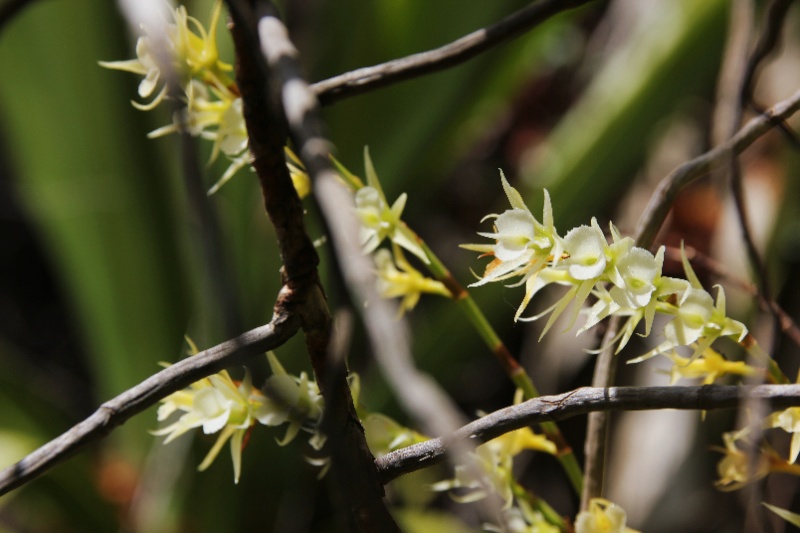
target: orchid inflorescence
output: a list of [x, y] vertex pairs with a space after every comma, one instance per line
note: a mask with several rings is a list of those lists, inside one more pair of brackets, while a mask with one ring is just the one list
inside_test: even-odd
[[[538, 221], [527, 207], [518, 191], [511, 186], [501, 172], [501, 183], [512, 208], [501, 213], [488, 215], [485, 219], [494, 219], [494, 231], [478, 234], [494, 240], [494, 244], [468, 244], [461, 247], [493, 258], [477, 281], [471, 287], [520, 278], [509, 286], [525, 286], [525, 293], [514, 318], [521, 321], [533, 320], [550, 315], [541, 336], [545, 335], [559, 316], [571, 305], [571, 312], [566, 330], [573, 326], [590, 295], [597, 301], [584, 312], [587, 320], [577, 333], [584, 332], [612, 314], [625, 318], [625, 323], [611, 342], [618, 352], [627, 344], [639, 324], [644, 320], [645, 336], [650, 334], [656, 313], [667, 314], [673, 318], [663, 329], [664, 342], [631, 362], [639, 362], [659, 354], [671, 355], [679, 346], [692, 346], [693, 350], [690, 360], [698, 359], [719, 337], [732, 337], [741, 342], [748, 329], [741, 323], [726, 316], [725, 294], [722, 287], [718, 287], [716, 301], [703, 288], [683, 253], [683, 264], [688, 281], [662, 275], [664, 247], [659, 248], [655, 255], [636, 245], [631, 237], [623, 237], [611, 223], [609, 243], [595, 218], [590, 224], [573, 228], [562, 238], [555, 228], [549, 195], [546, 190], [542, 222]], [[553, 305], [538, 315], [527, 317], [522, 316], [533, 297], [541, 290], [551, 284], [566, 286], [568, 291]]]
[[[472, 287], [507, 281], [510, 287], [525, 287], [514, 321], [531, 321], [546, 317], [542, 337], [569, 308], [566, 330], [572, 329], [582, 314], [585, 319], [577, 333], [583, 333], [611, 315], [625, 320], [608, 347], [620, 353], [642, 323], [645, 337], [651, 334], [656, 314], [668, 315], [659, 344], [630, 362], [640, 362], [660, 354], [672, 360], [671, 380], [700, 378], [707, 386], [728, 375], [751, 376], [764, 370], [740, 361], [729, 361], [711, 346], [716, 340], [728, 336], [741, 344], [748, 332], [744, 324], [727, 316], [725, 292], [718, 285], [715, 298], [702, 287], [683, 250], [681, 256], [686, 279], [663, 276], [664, 246], [652, 253], [610, 224], [607, 237], [595, 218], [561, 236], [555, 226], [549, 194], [545, 189], [541, 222], [532, 213], [517, 190], [509, 184], [501, 170], [501, 183], [511, 208], [483, 218], [493, 221], [493, 231], [477, 233], [494, 242], [461, 246], [492, 259]], [[157, 28], [142, 25], [134, 60], [99, 63], [105, 67], [142, 75], [137, 94], [147, 103], [131, 102], [138, 110], [152, 110], [166, 100], [178, 100], [183, 106], [170, 123], [149, 133], [151, 138], [181, 131], [212, 141], [211, 162], [223, 152], [231, 164], [209, 192], [213, 193], [251, 161], [240, 93], [230, 74], [232, 66], [220, 59], [216, 40], [222, 2], [215, 0], [207, 30], [181, 6], [174, 8], [163, 1], [164, 23]], [[261, 388], [254, 387], [248, 371], [237, 381], [225, 369], [163, 399], [157, 419], [168, 424], [152, 433], [165, 438], [165, 444], [194, 429], [220, 434], [198, 469], [205, 470], [229, 442], [236, 483], [241, 475], [241, 452], [255, 424], [288, 427], [278, 445], [286, 445], [302, 431], [310, 433], [309, 444], [320, 452], [326, 439], [318, 428], [324, 404], [317, 384], [304, 373], [297, 376], [287, 373], [273, 353], [267, 355], [273, 374]], [[332, 157], [343, 182], [353, 191], [354, 212], [360, 222], [362, 252], [373, 255], [378, 291], [383, 298], [402, 298], [399, 314], [413, 309], [423, 293], [453, 297], [429, 248], [401, 219], [408, 197], [405, 192], [389, 203], [368, 152], [364, 150], [366, 184]], [[492, 495], [502, 500], [502, 526], [484, 525], [490, 531], [545, 532], [562, 530], [564, 526], [538, 509], [512, 475], [514, 457], [526, 449], [559, 454], [553, 441], [524, 427], [478, 446], [472, 457], [475, 468], [456, 466], [453, 478], [433, 484], [433, 491], [447, 491], [456, 501], [474, 501]], [[724, 434], [717, 487], [732, 491], [774, 472], [800, 475], [796, 460], [800, 452], [800, 408], [793, 407], [767, 416], [761, 429], [779, 428], [792, 434], [788, 461], [768, 446], [749, 446], [750, 429]], [[384, 415], [359, 411], [371, 451], [378, 456], [428, 439]], [[629, 532], [625, 511], [608, 500], [595, 499], [575, 519], [576, 533]], [[286, 159], [291, 178], [300, 198], [311, 193], [311, 181], [300, 159], [287, 146]], [[550, 284], [567, 288], [554, 304], [536, 315], [523, 316], [535, 295]], [[768, 505], [788, 521], [800, 525], [800, 516]], [[405, 253], [439, 277], [429, 278], [414, 266]], [[349, 378], [354, 401], [358, 405], [358, 375]], [[327, 467], [327, 458], [308, 459], [315, 464]], [[688, 358], [677, 351], [682, 346], [690, 349]], [[522, 399], [518, 390], [515, 403]]]
[[[138, 38], [136, 46], [137, 59], [99, 63], [103, 67], [130, 72], [144, 76], [137, 92], [142, 99], [152, 98], [147, 104], [132, 102], [138, 110], [151, 110], [178, 92], [177, 98], [186, 106], [181, 112], [174, 114], [172, 123], [150, 132], [149, 137], [153, 138], [184, 130], [192, 135], [213, 141], [211, 157], [212, 163], [222, 151], [230, 160], [231, 164], [214, 186], [209, 190], [209, 194], [215, 192], [239, 170], [249, 164], [248, 136], [242, 112], [242, 100], [236, 85], [230, 76], [233, 67], [220, 59], [216, 40], [222, 2], [218, 0], [214, 3], [208, 30], [196, 19], [188, 15], [184, 6], [173, 8], [164, 1], [163, 10], [166, 15], [162, 28], [152, 28], [142, 25], [143, 34]], [[178, 87], [171, 87], [173, 79]], [[166, 34], [155, 33], [165, 30]]]
[[[272, 427], [288, 424], [285, 436], [277, 441], [282, 447], [292, 441], [301, 430], [311, 433], [309, 442], [315, 450], [320, 450], [325, 441], [324, 437], [316, 428], [322, 413], [323, 403], [317, 384], [304, 373], [296, 376], [287, 373], [274, 354], [268, 353], [267, 357], [273, 374], [260, 389], [253, 386], [249, 372], [245, 371], [244, 379], [235, 382], [225, 370], [194, 383], [189, 388], [174, 393], [163, 399], [158, 411], [158, 420], [163, 422], [177, 413], [181, 413], [178, 419], [152, 433], [157, 436], [165, 436], [164, 445], [191, 430], [202, 427], [204, 434], [220, 433], [219, 437], [197, 469], [202, 471], [210, 466], [226, 442], [230, 441], [230, 448], [234, 471], [234, 479], [237, 484], [241, 473], [241, 453], [245, 443], [245, 437], [257, 423]], [[196, 348], [190, 340], [191, 353], [198, 353]]]

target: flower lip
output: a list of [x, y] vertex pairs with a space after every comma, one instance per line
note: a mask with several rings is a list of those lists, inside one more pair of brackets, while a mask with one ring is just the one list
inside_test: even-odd
[[568, 267], [569, 274], [576, 280], [589, 280], [600, 276], [604, 272], [607, 263], [605, 255], [607, 244], [605, 238], [599, 228], [583, 225], [571, 230], [564, 238], [565, 248], [569, 254], [569, 258], [565, 262]]
[[494, 256], [501, 261], [512, 261], [524, 253], [526, 249], [535, 243], [535, 229], [534, 218], [529, 212], [515, 208], [506, 211], [496, 218], [495, 225], [495, 233], [478, 233], [483, 236], [496, 239], [496, 243], [494, 247]]

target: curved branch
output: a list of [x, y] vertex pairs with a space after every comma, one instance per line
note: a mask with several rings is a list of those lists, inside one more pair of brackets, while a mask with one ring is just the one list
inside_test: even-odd
[[89, 417], [33, 452], [15, 464], [0, 471], [0, 496], [37, 477], [87, 445], [107, 435], [113, 429], [167, 396], [188, 386], [192, 383], [228, 367], [242, 364], [247, 358], [279, 347], [295, 334], [299, 327], [299, 320], [291, 316], [277, 316], [268, 324], [244, 333], [237, 337], [182, 360], [161, 371], [102, 405]]
[[493, 25], [478, 30], [436, 49], [415, 54], [370, 67], [362, 68], [315, 83], [311, 87], [322, 105], [329, 104], [344, 98], [458, 65], [497, 45], [520, 35], [555, 15], [562, 12], [588, 3], [593, 0], [542, 0], [512, 14]]
[[661, 181], [638, 223], [636, 239], [637, 245], [646, 248], [651, 246], [671, 207], [678, 192], [695, 180], [717, 167], [728, 162], [732, 155], [741, 153], [757, 139], [771, 129], [790, 117], [800, 109], [800, 90], [789, 98], [780, 102], [748, 122], [738, 133], [723, 144], [679, 166]]
[[450, 442], [467, 439], [479, 442], [485, 442], [517, 429], [548, 421], [557, 421], [592, 412], [672, 409], [689, 410], [710, 410], [736, 407], [743, 398], [755, 398], [765, 401], [774, 409], [800, 406], [800, 384], [787, 385], [735, 386], [716, 386], [616, 387], [608, 388], [586, 387], [557, 395], [540, 397], [493, 412], [464, 426], [445, 439], [439, 437], [389, 453], [376, 460], [383, 482], [387, 483], [397, 477], [441, 462]]

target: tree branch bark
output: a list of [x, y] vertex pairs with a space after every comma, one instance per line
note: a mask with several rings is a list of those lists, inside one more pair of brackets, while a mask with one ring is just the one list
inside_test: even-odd
[[103, 404], [89, 417], [11, 466], [0, 471], [0, 496], [34, 479], [87, 445], [109, 434], [113, 429], [167, 396], [225, 368], [242, 364], [250, 357], [279, 347], [295, 334], [301, 322], [291, 315], [278, 315], [271, 322], [174, 364]]
[[650, 248], [670, 209], [678, 192], [697, 179], [714, 169], [728, 162], [732, 154], [739, 154], [765, 133], [789, 118], [800, 109], [800, 90], [789, 98], [778, 103], [760, 115], [752, 119], [726, 142], [699, 156], [679, 166], [663, 179], [654, 193], [637, 225], [636, 246]]
[[593, 0], [542, 0], [520, 10], [494, 24], [473, 32], [439, 48], [415, 54], [373, 66], [359, 69], [315, 83], [311, 87], [322, 105], [333, 103], [339, 100], [410, 79], [446, 69], [460, 64], [499, 44], [512, 39], [535, 27], [556, 14], [587, 4]]
[[482, 443], [514, 430], [548, 421], [558, 421], [584, 414], [601, 412], [669, 409], [692, 410], [710, 410], [736, 407], [743, 398], [756, 398], [764, 401], [774, 410], [791, 407], [800, 406], [800, 384], [787, 385], [733, 386], [719, 386], [615, 387], [607, 388], [587, 387], [556, 395], [539, 397], [491, 413], [464, 426], [445, 439], [436, 438], [389, 453], [377, 459], [383, 482], [387, 483], [397, 477], [441, 462], [450, 442], [466, 439]]
[[[318, 257], [305, 229], [302, 206], [292, 183], [284, 158], [284, 147], [288, 134], [287, 123], [297, 141], [295, 122], [299, 119], [292, 104], [281, 98], [285, 85], [296, 80], [286, 80], [280, 64], [293, 61], [291, 54], [296, 52], [284, 32], [283, 40], [267, 41], [261, 28], [265, 19], [278, 21], [275, 7], [270, 2], [229, 0], [228, 4], [234, 23], [231, 29], [237, 54], [237, 82], [241, 92], [253, 163], [260, 181], [267, 213], [275, 226], [282, 257], [287, 309], [300, 317], [310, 358], [325, 404], [321, 428], [328, 437], [324, 452], [331, 456], [331, 472], [337, 489], [331, 492], [341, 505], [343, 521], [352, 532], [386, 532], [399, 531], [383, 500], [384, 490], [353, 404], [346, 378], [346, 368], [331, 361], [332, 321], [317, 270]], [[297, 142], [301, 155], [307, 154], [302, 141]]]

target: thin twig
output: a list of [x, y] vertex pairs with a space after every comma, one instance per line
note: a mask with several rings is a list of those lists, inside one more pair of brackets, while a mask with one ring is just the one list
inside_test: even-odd
[[608, 388], [586, 387], [557, 395], [540, 397], [493, 412], [464, 426], [446, 439], [436, 438], [389, 453], [379, 458], [377, 462], [382, 478], [385, 483], [397, 477], [441, 462], [448, 445], [456, 440], [469, 439], [480, 444], [514, 430], [548, 421], [558, 421], [588, 413], [599, 412], [674, 409], [689, 410], [711, 410], [736, 407], [743, 398], [749, 397], [761, 399], [774, 410], [800, 406], [800, 384], [787, 385], [733, 386], [718, 386], [616, 387]]
[[747, 82], [741, 86], [741, 102], [748, 103], [752, 98], [755, 85], [756, 75], [763, 63], [776, 49], [780, 42], [781, 34], [788, 11], [795, 0], [773, 0], [767, 10], [763, 29], [750, 57], [743, 78]]
[[167, 396], [225, 368], [242, 364], [250, 357], [279, 347], [295, 334], [300, 324], [297, 318], [287, 315], [274, 317], [271, 322], [174, 364], [103, 404], [91, 416], [33, 452], [15, 464], [0, 471], [0, 496], [34, 479], [88, 444], [101, 438], [136, 414], [141, 412]]
[[[781, 31], [792, 0], [773, 0], [768, 8], [763, 30], [753, 52], [748, 59], [738, 83], [739, 91], [733, 110], [734, 122], [730, 124], [730, 135], [738, 128], [744, 113], [745, 106], [752, 100], [757, 74], [764, 60], [770, 56], [780, 42]], [[756, 275], [760, 291], [767, 299], [772, 295], [766, 265], [756, 246], [746, 206], [741, 167], [737, 154], [733, 153], [728, 164], [729, 174], [729, 182], [748, 258]]]
[[[584, 489], [581, 495], [581, 510], [587, 510], [590, 502], [594, 498], [602, 496], [605, 477], [605, 469], [606, 453], [609, 435], [610, 414], [603, 411], [589, 414], [587, 425], [587, 433], [584, 443]], [[611, 343], [618, 333], [621, 322], [621, 317], [614, 315], [609, 321], [600, 345], [603, 348], [596, 359], [592, 382], [593, 387], [602, 388], [609, 388], [615, 383], [617, 367], [615, 363], [615, 350]]]
[[800, 90], [789, 98], [778, 103], [764, 113], [752, 119], [733, 137], [723, 144], [679, 166], [663, 179], [653, 194], [637, 225], [636, 241], [638, 246], [647, 248], [651, 247], [657, 233], [661, 227], [679, 191], [700, 177], [728, 161], [731, 155], [741, 153], [757, 139], [774, 127], [778, 121], [786, 120], [800, 109]]
[[[711, 143], [716, 145], [731, 137], [739, 128], [743, 119], [744, 105], [758, 61], [748, 60], [750, 44], [755, 30], [755, 0], [734, 0], [731, 5], [728, 42], [723, 62], [722, 73], [717, 82], [718, 99], [715, 105], [715, 118], [720, 119], [713, 129], [716, 134]], [[761, 292], [769, 296], [770, 291], [763, 263], [756, 249], [748, 218], [743, 189], [741, 164], [737, 154], [732, 153], [726, 166], [716, 172], [721, 175], [720, 183], [730, 190], [738, 220], [742, 239], [751, 265], [761, 286]], [[741, 402], [737, 416], [740, 427], [746, 427], [753, 432], [753, 439], [745, 446], [748, 468], [755, 468], [759, 459], [757, 442], [761, 441], [762, 431], [758, 421], [760, 416], [765, 416], [765, 407], [761, 401], [747, 398]], [[758, 502], [761, 498], [761, 484], [751, 484], [742, 491], [741, 497], [746, 509], [744, 526], [747, 531], [762, 531], [763, 527], [756, 522], [758, 511]], [[749, 384], [762, 384], [766, 373], [757, 373], [749, 378]]]
[[318, 82], [311, 86], [322, 105], [330, 104], [338, 100], [413, 78], [452, 67], [462, 63], [495, 46], [522, 34], [553, 16], [564, 11], [575, 8], [588, 3], [593, 0], [542, 0], [520, 10], [494, 24], [473, 32], [439, 48], [415, 54], [370, 67], [365, 67]]
[[[790, 98], [780, 102], [761, 115], [751, 120], [733, 137], [723, 144], [679, 166], [663, 179], [654, 192], [637, 225], [636, 245], [649, 249], [653, 244], [656, 235], [663, 224], [679, 191], [695, 180], [728, 161], [731, 155], [740, 153], [759, 137], [775, 126], [777, 122], [790, 118], [800, 107], [800, 90]], [[605, 453], [608, 434], [609, 417], [607, 413], [599, 412], [589, 415], [585, 445], [584, 490], [582, 497], [582, 508], [586, 508], [590, 499], [601, 496], [605, 465]], [[609, 387], [613, 384], [616, 371], [614, 349], [609, 344], [618, 330], [620, 321], [618, 317], [612, 317], [601, 345], [605, 347], [599, 355], [595, 365], [593, 383], [594, 387]]]

